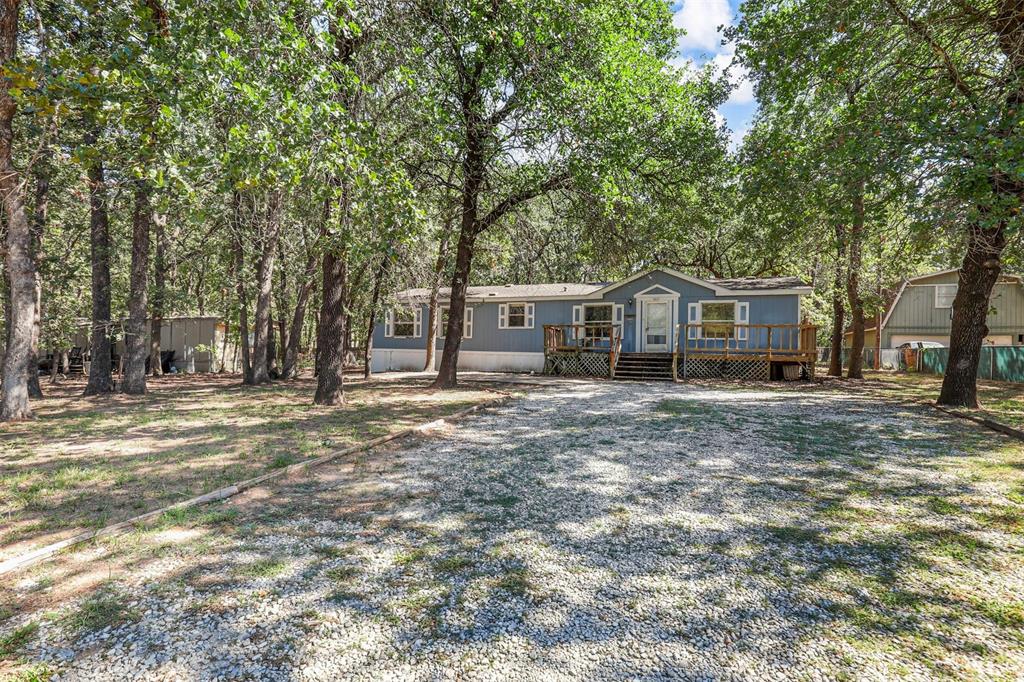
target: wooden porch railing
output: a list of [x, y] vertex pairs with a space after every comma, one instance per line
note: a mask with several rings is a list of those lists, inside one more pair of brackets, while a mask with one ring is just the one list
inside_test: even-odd
[[755, 359], [769, 361], [786, 361], [815, 362], [817, 358], [816, 336], [818, 327], [807, 324], [762, 324], [684, 323], [678, 325], [674, 349], [674, 363], [677, 367], [680, 358], [695, 357], [726, 360]]
[[567, 354], [596, 353], [608, 353], [609, 376], [614, 377], [615, 365], [621, 352], [622, 336], [617, 325], [609, 324], [570, 324], [552, 325], [543, 325], [544, 337], [544, 350], [545, 356], [556, 353]]

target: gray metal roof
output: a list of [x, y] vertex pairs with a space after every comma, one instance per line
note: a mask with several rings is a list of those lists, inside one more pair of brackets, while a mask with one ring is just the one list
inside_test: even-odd
[[[606, 283], [546, 283], [540, 284], [478, 286], [470, 286], [467, 291], [467, 298], [489, 300], [503, 300], [560, 297], [582, 297], [601, 289]], [[410, 298], [418, 300], [428, 300], [430, 295], [430, 290], [426, 288], [415, 288], [398, 292], [397, 297], [401, 299]], [[439, 290], [439, 297], [446, 300], [449, 296], [450, 288], [445, 286]]]
[[[610, 284], [606, 282], [594, 282], [590, 283], [548, 283], [512, 285], [470, 286], [467, 291], [467, 298], [473, 300], [517, 300], [547, 298], [572, 298], [585, 297], [604, 288]], [[787, 290], [797, 288], [806, 288], [810, 286], [797, 277], [773, 277], [762, 278], [705, 279], [707, 282], [729, 290], [742, 291], [758, 291]], [[428, 301], [430, 294], [429, 288], [414, 288], [398, 292], [396, 296], [399, 300]], [[450, 288], [444, 287], [439, 290], [439, 298], [446, 301], [449, 297]]]

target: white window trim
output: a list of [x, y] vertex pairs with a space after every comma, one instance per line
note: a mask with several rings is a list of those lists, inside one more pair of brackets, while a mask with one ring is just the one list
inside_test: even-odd
[[[583, 325], [587, 325], [586, 318], [586, 312], [587, 308], [598, 307], [606, 307], [610, 308], [611, 316], [607, 323], [609, 327], [620, 326], [619, 333], [621, 337], [621, 324], [617, 324], [616, 319], [618, 306], [613, 302], [603, 302], [583, 303], [582, 310], [580, 318]], [[590, 340], [608, 340], [610, 343], [610, 337], [602, 336], [591, 336], [587, 334], [586, 328], [583, 329], [584, 337]]]
[[413, 311], [413, 335], [399, 335], [395, 333], [396, 320], [395, 319], [395, 309], [389, 309], [387, 313], [387, 318], [385, 332], [385, 336], [389, 338], [420, 338], [422, 334], [422, 310], [418, 305]]
[[952, 298], [949, 305], [940, 305], [940, 296], [939, 292], [941, 288], [953, 288], [953, 296], [954, 300], [958, 289], [958, 284], [936, 284], [934, 287], [934, 307], [938, 309], [950, 309], [954, 306]]
[[[468, 305], [464, 308], [463, 329], [463, 339], [472, 339], [473, 329], [473, 308]], [[447, 330], [443, 327], [444, 311], [450, 310], [450, 306], [439, 306], [436, 320], [435, 321], [435, 338], [443, 338]]]
[[687, 331], [687, 340], [698, 340], [702, 338], [701, 320], [702, 308], [699, 302], [692, 302], [687, 304], [687, 324], [696, 326], [689, 327]]
[[[531, 302], [521, 301], [512, 301], [499, 304], [499, 311], [498, 328], [505, 330], [529, 330], [534, 328], [535, 316], [535, 304]], [[524, 306], [524, 326], [509, 326], [509, 306]]]
[[[707, 323], [703, 315], [703, 308], [704, 304], [709, 304], [730, 303], [734, 305], [734, 314], [732, 322], [734, 325], [739, 324], [745, 324], [739, 322], [741, 305], [745, 307], [747, 311], [747, 324], [749, 324], [749, 303], [739, 301], [735, 299], [715, 299], [713, 300], [701, 300], [696, 303], [698, 312], [698, 323], [702, 325]], [[738, 329], [733, 329], [738, 333], [730, 338], [742, 341], [746, 339], [746, 328]], [[720, 323], [727, 322], [726, 320], [712, 320], [711, 323]], [[700, 337], [703, 337], [703, 327], [699, 328]], [[744, 332], [743, 337], [739, 337], [739, 331]], [[710, 337], [717, 340], [720, 337]]]

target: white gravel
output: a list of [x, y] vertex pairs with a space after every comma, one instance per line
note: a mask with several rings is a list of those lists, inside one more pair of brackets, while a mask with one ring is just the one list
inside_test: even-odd
[[[1024, 650], [1019, 629], [978, 606], [998, 604], [1024, 593], [1021, 534], [977, 524], [973, 515], [935, 513], [928, 500], [984, 498], [1008, 505], [999, 486], [962, 470], [984, 441], [1003, 442], [926, 410], [818, 390], [714, 389], [675, 385], [596, 382], [548, 388], [389, 453], [370, 454], [356, 467], [338, 465], [316, 480], [274, 489], [258, 512], [246, 511], [199, 546], [188, 540], [116, 580], [110, 592], [131, 615], [124, 623], [95, 632], [76, 631], [67, 624], [83, 605], [70, 603], [41, 622], [26, 657], [67, 680], [607, 679], [780, 680], [987, 678], [1024, 676]], [[1, 636], [28, 617], [0, 625]]]

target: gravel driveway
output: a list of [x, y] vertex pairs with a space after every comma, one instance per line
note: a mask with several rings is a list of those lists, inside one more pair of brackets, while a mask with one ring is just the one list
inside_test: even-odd
[[[113, 579], [101, 592], [42, 616], [24, 648], [25, 658], [65, 679], [544, 679], [853, 679], [1018, 678], [1024, 675], [1024, 524], [1018, 524], [1024, 498], [997, 470], [1021, 461], [1008, 441], [927, 410], [818, 389], [710, 388], [676, 385], [596, 382], [543, 389], [433, 435], [204, 512], [204, 516], [153, 530], [138, 541], [155, 555]], [[18, 589], [40, 589], [38, 573]], [[3, 623], [1, 636], [19, 623]]]

